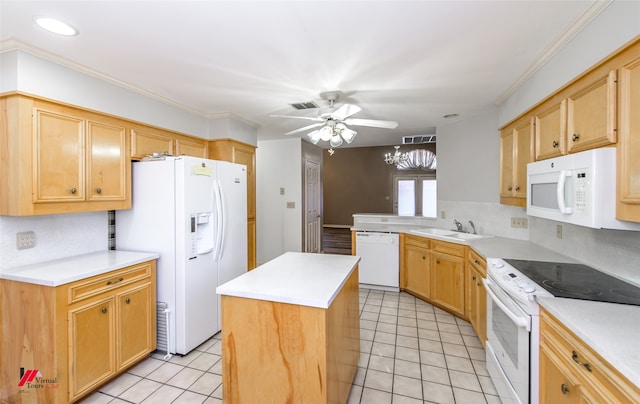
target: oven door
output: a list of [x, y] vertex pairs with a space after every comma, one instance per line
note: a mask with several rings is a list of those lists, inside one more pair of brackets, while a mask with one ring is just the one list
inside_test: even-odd
[[530, 349], [531, 316], [523, 310], [488, 276], [484, 281], [487, 292], [487, 368], [504, 404], [505, 403], [529, 403]]

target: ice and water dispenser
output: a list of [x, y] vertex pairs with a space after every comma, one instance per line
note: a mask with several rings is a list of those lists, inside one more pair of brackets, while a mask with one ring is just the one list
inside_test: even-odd
[[214, 227], [213, 213], [211, 212], [192, 214], [190, 217], [190, 229], [191, 249], [190, 257], [195, 257], [195, 256], [207, 253], [213, 250], [214, 244]]

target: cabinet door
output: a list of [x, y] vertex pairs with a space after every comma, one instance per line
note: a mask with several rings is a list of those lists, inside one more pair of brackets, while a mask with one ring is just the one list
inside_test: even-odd
[[134, 130], [131, 130], [131, 158], [139, 159], [152, 154], [155, 152], [160, 153], [166, 153], [172, 155], [174, 154], [174, 139], [161, 133], [152, 133], [138, 129]]
[[126, 128], [93, 121], [88, 121], [87, 130], [88, 158], [87, 162], [88, 170], [88, 199], [92, 201], [107, 200], [124, 200], [126, 196], [126, 165], [128, 161], [126, 157]]
[[532, 162], [533, 154], [533, 119], [531, 119], [514, 129], [513, 135], [515, 144], [514, 145], [515, 161], [513, 169], [513, 195], [514, 197], [526, 199], [527, 191], [527, 173], [526, 169], [528, 163]]
[[155, 322], [152, 317], [151, 297], [151, 285], [147, 284], [140, 287], [120, 293], [117, 295], [118, 309], [118, 314], [117, 318], [118, 328], [116, 350], [117, 348], [118, 369], [124, 368], [130, 365], [149, 353], [152, 349], [153, 343], [153, 336], [152, 327], [155, 327]]
[[196, 157], [203, 158], [207, 158], [207, 146], [205, 141], [192, 140], [180, 139], [176, 139], [175, 144], [176, 154]]
[[77, 117], [35, 108], [34, 113], [34, 178], [35, 176], [34, 202], [60, 202], [83, 201], [85, 197], [84, 184], [84, 120]]
[[433, 252], [431, 259], [431, 301], [437, 303], [451, 311], [464, 316], [465, 312], [464, 263], [464, 258]]
[[69, 323], [69, 344], [70, 398], [74, 398], [95, 387], [115, 373], [116, 369], [115, 356], [115, 306], [113, 298], [109, 297], [69, 311], [68, 317]]
[[501, 152], [500, 156], [501, 158], [501, 172], [500, 181], [501, 187], [500, 196], [504, 198], [508, 198], [512, 197], [513, 191], [513, 186], [514, 156], [514, 132], [512, 129], [504, 130], [501, 136], [500, 142]]
[[566, 100], [562, 100], [561, 102], [552, 106], [535, 117], [535, 154], [536, 160], [542, 160], [566, 154]]
[[482, 276], [476, 269], [472, 267], [470, 274], [468, 290], [469, 290], [469, 298], [472, 300], [468, 306], [473, 309], [473, 313], [468, 314], [473, 327], [477, 334], [483, 346], [486, 344], [487, 322], [487, 302], [486, 291], [483, 284]]
[[424, 298], [429, 299], [430, 297], [430, 278], [429, 274], [430, 270], [430, 254], [428, 250], [409, 245], [406, 245], [404, 249], [406, 270], [406, 289]]
[[640, 161], [638, 157], [640, 152], [640, 105], [640, 57], [620, 68], [620, 136], [618, 146], [618, 164], [617, 168], [618, 186], [618, 196], [616, 217], [621, 220], [640, 222]]
[[577, 404], [582, 402], [578, 383], [576, 379], [552, 350], [541, 344], [539, 357], [540, 365], [540, 381], [539, 392], [541, 404]]
[[567, 107], [567, 120], [568, 148], [569, 152], [576, 152], [616, 143], [616, 84], [617, 78], [616, 71], [613, 70], [590, 85], [569, 97]]

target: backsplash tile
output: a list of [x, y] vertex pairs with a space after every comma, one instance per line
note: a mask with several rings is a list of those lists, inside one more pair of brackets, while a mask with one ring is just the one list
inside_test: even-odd
[[[81, 213], [20, 217], [0, 216], [0, 268], [6, 268], [30, 264], [98, 251], [102, 251], [108, 248], [107, 237], [108, 233], [107, 212]], [[35, 247], [18, 251], [16, 244], [16, 232], [32, 231], [36, 234], [37, 243]]]

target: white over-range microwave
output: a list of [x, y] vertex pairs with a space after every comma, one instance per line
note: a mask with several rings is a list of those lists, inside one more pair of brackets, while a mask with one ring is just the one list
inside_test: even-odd
[[612, 147], [605, 147], [527, 164], [527, 215], [594, 228], [616, 229], [640, 231], [640, 223], [622, 221], [615, 219], [616, 203], [616, 149]]

